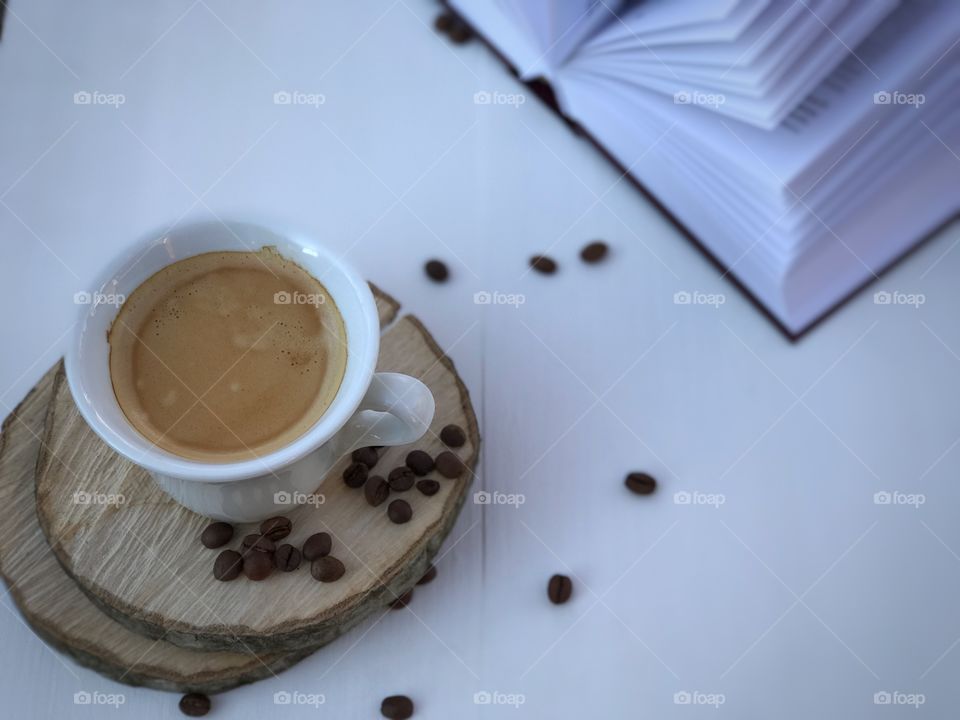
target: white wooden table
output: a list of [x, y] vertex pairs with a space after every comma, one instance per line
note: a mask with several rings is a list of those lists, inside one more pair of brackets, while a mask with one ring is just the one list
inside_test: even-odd
[[[877, 707], [874, 700], [917, 701], [927, 717], [946, 717], [960, 700], [960, 484], [960, 322], [960, 227], [948, 230], [797, 345], [790, 345], [613, 169], [530, 96], [518, 107], [473, 104], [475, 91], [523, 92], [479, 43], [456, 49], [430, 29], [436, 6], [426, 0], [344, 3], [177, 0], [162, 2], [12, 2], [0, 51], [0, 329], [0, 414], [5, 415], [61, 353], [76, 312], [72, 300], [108, 258], [146, 232], [173, 222], [241, 215], [292, 222], [324, 238], [425, 321], [454, 358], [474, 397], [485, 439], [480, 482], [486, 491], [523, 495], [523, 505], [467, 505], [440, 561], [438, 581], [417, 590], [411, 612], [394, 612], [351, 633], [279, 677], [215, 697], [215, 717], [376, 717], [381, 697], [402, 692], [416, 699], [418, 718], [553, 717], [915, 717], [913, 706]], [[31, 634], [5, 593], [0, 601], [0, 697], [6, 717], [178, 717], [177, 696], [114, 684], [56, 654]], [[547, 604], [544, 584], [554, 571], [574, 576], [574, 599], [562, 608]], [[653, 498], [632, 497], [621, 485], [626, 471], [650, 470], [662, 484]], [[608, 263], [587, 268], [575, 257], [581, 245], [598, 236], [615, 248]], [[526, 257], [544, 249], [559, 260], [562, 272], [551, 278], [526, 273]], [[450, 262], [454, 278], [443, 287], [426, 282], [420, 265], [432, 255]], [[123, 693], [118, 710], [74, 705], [75, 691]], [[873, 304], [874, 290], [924, 294], [921, 307]], [[324, 706], [276, 706], [273, 695], [283, 691], [323, 694]], [[675, 292], [723, 293], [720, 307], [674, 304]], [[521, 294], [522, 305], [474, 303], [475, 292]]]

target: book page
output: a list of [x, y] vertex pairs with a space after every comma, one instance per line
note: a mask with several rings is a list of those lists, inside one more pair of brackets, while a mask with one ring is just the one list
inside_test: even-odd
[[[661, 67], [665, 64], [680, 72], [688, 67], [698, 69], [703, 72], [719, 68], [721, 72], [754, 62], [759, 55], [777, 45], [783, 34], [798, 32], [797, 24], [804, 26], [814, 23], [822, 27], [804, 5], [796, 2], [786, 3], [776, 0], [765, 9], [740, 37], [732, 42], [679, 43], [654, 47], [641, 44], [642, 36], [632, 42], [609, 43], [610, 29], [604, 29], [585, 42], [580, 51], [580, 57], [600, 60], [604, 56], [615, 54], [629, 54], [637, 65]], [[808, 0], [807, 5], [828, 22], [847, 6], [844, 0]]]
[[514, 18], [504, 13], [499, 4], [483, 0], [449, 0], [451, 8], [460, 14], [472, 25], [495, 45], [497, 51], [501, 53], [512, 66], [522, 73], [525, 69], [535, 66], [543, 51], [538, 50], [536, 38], [526, 33], [523, 27], [518, 26]]
[[647, 0], [630, 8], [619, 16], [618, 22], [606, 26], [597, 41], [611, 46], [646, 47], [681, 44], [696, 44], [708, 42], [729, 42], [739, 37], [773, 0], [691, 0], [684, 2], [665, 0]]
[[[827, 32], [819, 19], [832, 24], [850, 5], [836, 0], [807, 0], [806, 5], [792, 4], [784, 11], [778, 2], [752, 24], [743, 37], [729, 43], [709, 43], [666, 46], [655, 49], [640, 47], [625, 49], [615, 53], [605, 49], [595, 50], [591, 41], [579, 51], [579, 57], [598, 69], [620, 65], [621, 72], [633, 72], [635, 81], [642, 82], [644, 77], [651, 76], [743, 92], [762, 86], [779, 67], [795, 63], [808, 47]], [[841, 52], [846, 52], [841, 43], [835, 43]]]
[[[801, 17], [807, 22], [794, 22], [784, 37], [775, 38], [771, 51], [761, 56], [762, 64], [738, 71], [732, 66], [709, 73], [699, 73], [664, 62], [650, 64], [645, 52], [591, 55], [589, 46], [570, 63], [598, 74], [608, 74], [630, 84], [651, 89], [671, 97], [687, 96], [694, 100], [703, 97], [702, 107], [768, 129], [776, 127], [849, 53], [848, 49], [860, 43], [895, 5], [895, 0], [879, 0], [869, 3], [835, 4], [822, 1], [818, 7], [812, 1]], [[838, 17], [828, 15], [832, 29], [828, 30], [814, 13], [825, 8], [841, 9]], [[643, 58], [643, 67], [636, 64], [638, 58]]]
[[[939, 59], [960, 34], [960, 4], [949, 0], [930, 0], [926, 2], [905, 4], [888, 16], [877, 30], [778, 127], [771, 130], [762, 130], [698, 107], [674, 103], [673, 99], [653, 93], [638, 93], [638, 105], [645, 112], [656, 112], [666, 124], [677, 122], [704, 153], [715, 154], [736, 173], [753, 178], [760, 183], [802, 194], [836, 158], [848, 150], [891, 107], [874, 103], [874, 93], [894, 91], [909, 93], [911, 84]], [[593, 69], [586, 65], [583, 69], [588, 76]], [[575, 63], [569, 63], [570, 70], [578, 69]]]

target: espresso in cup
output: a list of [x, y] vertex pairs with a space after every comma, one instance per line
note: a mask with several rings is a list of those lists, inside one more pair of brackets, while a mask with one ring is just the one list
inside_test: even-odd
[[241, 461], [269, 454], [298, 438], [317, 422], [337, 396], [347, 364], [347, 340], [343, 317], [322, 284], [301, 267], [267, 246], [256, 252], [227, 251], [199, 254], [168, 265], [142, 283], [124, 302], [108, 333], [110, 378], [119, 407], [132, 426], [155, 445], [183, 458], [216, 463]]

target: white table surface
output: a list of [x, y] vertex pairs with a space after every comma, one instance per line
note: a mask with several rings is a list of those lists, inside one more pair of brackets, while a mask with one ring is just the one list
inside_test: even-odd
[[[118, 249], [170, 222], [235, 216], [278, 217], [319, 235], [422, 318], [454, 359], [473, 396], [485, 440], [477, 488], [524, 495], [522, 507], [467, 504], [439, 560], [439, 580], [418, 590], [411, 609], [370, 621], [280, 676], [215, 697], [215, 717], [376, 717], [381, 697], [400, 692], [415, 698], [419, 718], [484, 717], [914, 717], [915, 707], [874, 705], [875, 692], [920, 693], [925, 716], [947, 717], [960, 696], [960, 485], [959, 227], [950, 228], [797, 345], [791, 345], [605, 161], [531, 97], [518, 108], [473, 104], [477, 90], [522, 92], [481, 44], [452, 47], [429, 27], [437, 6], [426, 0], [343, 3], [182, 0], [155, 2], [12, 2], [0, 50], [0, 329], [0, 414], [5, 415], [61, 353], [76, 312], [71, 298]], [[0, 611], [0, 694], [3, 717], [178, 717], [177, 696], [113, 683], [55, 653], [27, 629], [8, 594]], [[555, 571], [574, 576], [574, 600], [561, 608], [547, 604], [544, 584]], [[662, 488], [649, 499], [627, 494], [621, 478], [634, 468], [653, 472]], [[614, 246], [609, 263], [585, 268], [575, 254], [595, 236]], [[559, 260], [562, 272], [551, 278], [526, 273], [526, 257], [543, 249]], [[450, 262], [453, 280], [442, 287], [425, 282], [420, 266], [431, 255]], [[924, 294], [921, 308], [873, 304], [874, 289]], [[75, 691], [123, 693], [120, 709], [76, 706]], [[274, 705], [280, 690], [324, 694], [321, 708]], [[673, 304], [677, 291], [723, 293], [720, 308]], [[324, 94], [320, 107], [273, 104], [279, 91]], [[523, 306], [474, 304], [475, 291], [523, 294]], [[123, 106], [73, 104], [80, 91], [123, 94]], [[922, 494], [922, 506], [874, 503], [879, 491]], [[677, 692], [720, 694], [720, 708], [675, 703]], [[523, 706], [474, 703], [481, 692], [521, 695]], [[677, 492], [716, 494], [723, 505], [677, 502]]]

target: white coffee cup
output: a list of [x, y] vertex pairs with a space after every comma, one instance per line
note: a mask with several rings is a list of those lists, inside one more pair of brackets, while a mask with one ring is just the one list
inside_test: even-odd
[[[75, 403], [89, 426], [114, 450], [151, 473], [158, 485], [178, 502], [202, 515], [235, 522], [255, 521], [290, 510], [294, 504], [323, 502], [321, 481], [337, 461], [354, 448], [371, 445], [390, 446], [412, 443], [424, 434], [432, 421], [435, 407], [433, 395], [421, 381], [403, 374], [374, 372], [379, 352], [380, 326], [375, 301], [367, 283], [338, 257], [309, 237], [242, 222], [210, 222], [186, 226], [153, 235], [110, 265], [95, 284], [95, 292], [78, 294], [84, 305], [65, 359], [66, 373]], [[259, 458], [229, 463], [201, 462], [178, 456], [151, 443], [130, 424], [118, 404], [110, 378], [107, 333], [123, 302], [141, 283], [167, 265], [197, 254], [216, 251], [254, 251], [272, 244], [281, 254], [300, 265], [324, 285], [340, 311], [346, 328], [348, 356], [341, 388], [324, 414], [308, 431], [284, 447]]]

